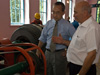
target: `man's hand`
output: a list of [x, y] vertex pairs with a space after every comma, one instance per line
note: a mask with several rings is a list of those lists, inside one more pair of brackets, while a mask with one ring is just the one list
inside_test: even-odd
[[52, 39], [53, 42], [59, 44], [63, 44], [63, 38], [60, 33], [58, 37], [57, 36], [53, 36]]
[[62, 44], [68, 46], [69, 46], [70, 42], [69, 40], [64, 40], [61, 34], [59, 34], [58, 38], [57, 36], [53, 36], [52, 39], [53, 42], [57, 44]]
[[96, 57], [96, 50], [92, 50], [94, 51], [88, 52], [87, 56], [84, 61], [83, 65], [79, 73], [79, 75], [86, 75], [86, 74], [90, 68], [92, 64]]
[[[36, 51], [36, 55], [40, 58], [42, 58], [41, 52], [37, 49]], [[38, 46], [38, 47], [42, 48], [42, 47], [44, 43], [41, 41], [39, 41]]]
[[37, 49], [36, 54], [41, 60], [41, 58], [42, 56], [40, 51], [38, 50]]

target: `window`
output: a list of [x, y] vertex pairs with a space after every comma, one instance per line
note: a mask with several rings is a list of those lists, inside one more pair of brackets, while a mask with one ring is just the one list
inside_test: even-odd
[[11, 25], [23, 25], [24, 23], [24, 0], [10, 0], [10, 13]]
[[69, 3], [69, 13], [70, 21], [72, 21], [72, 0], [70, 0]]
[[58, 0], [56, 1], [62, 2], [62, 0]]
[[47, 21], [47, 0], [40, 0], [40, 12], [41, 18], [40, 18], [42, 21], [43, 25], [45, 25]]
[[[97, 13], [96, 17], [97, 23], [100, 23], [100, 6], [98, 7], [97, 8]], [[96, 2], [99, 4], [100, 4], [100, 1]]]

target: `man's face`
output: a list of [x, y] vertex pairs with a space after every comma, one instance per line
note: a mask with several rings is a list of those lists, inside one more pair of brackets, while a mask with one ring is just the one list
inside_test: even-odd
[[75, 20], [79, 22], [80, 23], [82, 23], [84, 14], [84, 11], [82, 11], [81, 7], [77, 5], [76, 5], [74, 9], [74, 16]]
[[53, 13], [52, 11], [53, 17], [56, 21], [57, 21], [61, 19], [64, 13], [64, 11], [62, 11], [62, 9], [61, 5], [55, 5], [53, 8]]

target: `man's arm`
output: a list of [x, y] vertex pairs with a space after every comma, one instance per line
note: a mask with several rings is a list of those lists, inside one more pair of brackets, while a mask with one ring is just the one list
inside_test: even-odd
[[[38, 46], [38, 47], [43, 48], [41, 47], [45, 44], [41, 41], [39, 41]], [[41, 54], [39, 50], [37, 50], [36, 53], [37, 56], [41, 58]]]
[[70, 42], [69, 40], [64, 40], [62, 36], [61, 35], [60, 33], [58, 37], [54, 36], [53, 35], [52, 40], [54, 43], [61, 44], [68, 46], [69, 46]]
[[86, 55], [88, 56], [86, 57], [82, 67], [79, 73], [79, 75], [86, 75], [86, 74], [91, 66], [94, 60], [95, 60], [96, 54], [96, 50], [94, 50], [90, 52]]

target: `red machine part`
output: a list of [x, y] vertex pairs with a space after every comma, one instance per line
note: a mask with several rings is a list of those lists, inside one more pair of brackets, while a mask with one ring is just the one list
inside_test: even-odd
[[[37, 45], [29, 43], [24, 43], [20, 44], [11, 44], [0, 47], [0, 50], [8, 51], [11, 50], [11, 51], [16, 50], [20, 51], [22, 53], [26, 59], [29, 65], [30, 73], [31, 74], [27, 74], [24, 72], [23, 71], [23, 75], [35, 75], [35, 65], [34, 65], [30, 55], [29, 56], [28, 51], [34, 50], [38, 49], [41, 53], [43, 57], [44, 65], [44, 75], [46, 75], [46, 61], [44, 53], [42, 51]], [[17, 46], [32, 46], [32, 47], [27, 49], [23, 49], [23, 48]], [[23, 57], [22, 58], [23, 60]]]
[[[24, 59], [23, 55], [19, 55], [17, 58], [17, 62], [20, 62], [25, 61], [25, 57]], [[22, 72], [21, 75], [30, 75], [30, 73]], [[28, 69], [29, 69], [29, 68], [28, 67]]]
[[[14, 53], [10, 53], [12, 54], [4, 54], [4, 56], [1, 55], [0, 57], [2, 57], [5, 61], [4, 60], [4, 65], [5, 67], [10, 66], [14, 64]], [[0, 46], [3, 46], [8, 44], [12, 44], [12, 43], [8, 38], [4, 38], [0, 40]], [[12, 50], [6, 50], [8, 51], [4, 50], [4, 52], [8, 52], [9, 51], [10, 52]], [[2, 51], [3, 51], [3, 50], [2, 49]], [[10, 58], [9, 59], [9, 57], [10, 57]], [[8, 61], [9, 61], [9, 62], [8, 63]]]

